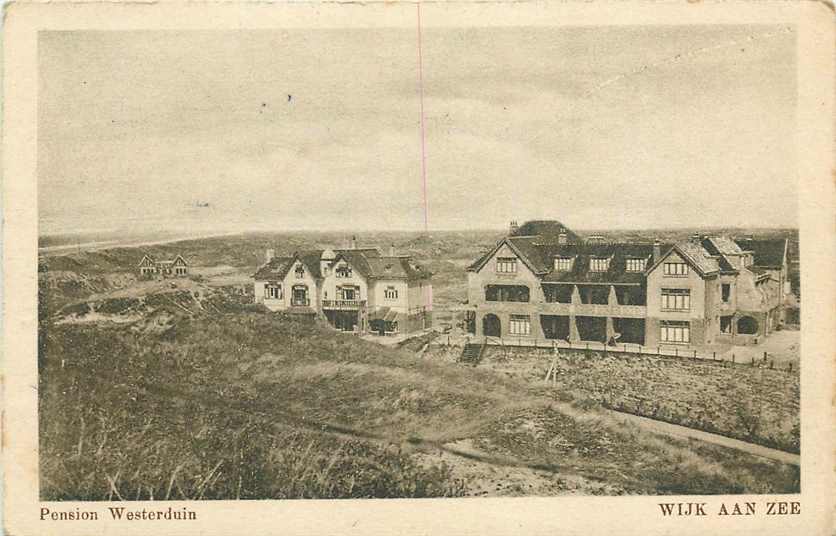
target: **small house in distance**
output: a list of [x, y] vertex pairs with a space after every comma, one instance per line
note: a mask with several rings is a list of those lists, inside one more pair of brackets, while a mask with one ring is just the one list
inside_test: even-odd
[[170, 277], [183, 277], [188, 275], [189, 271], [189, 266], [185, 259], [180, 255], [171, 260], [155, 260], [150, 256], [145, 254], [138, 265], [140, 276], [146, 278], [150, 278], [155, 276]]

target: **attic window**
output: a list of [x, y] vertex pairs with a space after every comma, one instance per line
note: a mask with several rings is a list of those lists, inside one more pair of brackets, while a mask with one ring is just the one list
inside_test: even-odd
[[350, 266], [345, 265], [341, 265], [336, 268], [335, 272], [337, 277], [344, 278], [350, 278], [352, 275], [352, 270]]
[[610, 258], [591, 258], [590, 261], [590, 272], [606, 272], [609, 268]]
[[297, 265], [295, 269], [295, 274], [296, 278], [303, 278], [305, 274], [305, 271], [303, 266], [301, 265]]
[[631, 272], [642, 272], [645, 268], [646, 260], [641, 258], [627, 258], [626, 261], [626, 271]]
[[499, 273], [516, 273], [517, 269], [516, 258], [497, 258], [496, 267], [496, 271]]
[[682, 277], [687, 276], [689, 272], [689, 266], [684, 262], [665, 262], [663, 265], [663, 272], [665, 276]]
[[571, 271], [573, 262], [573, 257], [555, 257], [554, 262], [554, 267], [555, 271], [566, 272]]

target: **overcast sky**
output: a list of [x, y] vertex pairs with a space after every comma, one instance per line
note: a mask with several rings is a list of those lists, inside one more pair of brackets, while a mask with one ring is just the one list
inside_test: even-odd
[[[43, 233], [96, 228], [189, 226], [225, 229], [420, 229], [424, 228], [417, 32], [409, 29], [299, 30], [183, 32], [49, 32], [40, 34], [39, 139], [39, 206]], [[423, 67], [429, 229], [505, 227], [510, 219], [555, 218], [577, 229], [718, 226], [795, 226], [797, 221], [794, 131], [795, 97], [794, 32], [778, 26], [423, 29]]]

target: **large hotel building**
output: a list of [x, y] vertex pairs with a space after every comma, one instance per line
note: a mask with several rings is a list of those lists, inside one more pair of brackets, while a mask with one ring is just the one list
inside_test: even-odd
[[510, 233], [468, 268], [468, 301], [465, 307], [470, 331], [479, 336], [550, 339], [563, 339], [572, 342], [634, 343], [649, 346], [682, 345], [696, 347], [727, 344], [756, 344], [784, 322], [784, 300], [787, 289], [787, 239], [759, 240], [700, 235], [675, 243], [608, 243], [600, 237], [584, 241], [558, 221], [532, 221], [519, 226], [512, 222]]

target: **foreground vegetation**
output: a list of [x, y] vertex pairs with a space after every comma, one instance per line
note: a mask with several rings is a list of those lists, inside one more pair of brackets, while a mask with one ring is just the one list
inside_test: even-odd
[[[798, 469], [717, 447], [649, 435], [595, 411], [584, 411], [554, 401], [542, 384], [420, 358], [407, 349], [389, 349], [319, 325], [241, 305], [230, 313], [221, 308], [190, 314], [166, 300], [150, 300], [156, 309], [129, 323], [96, 322], [58, 325], [43, 318], [40, 333], [40, 417], [41, 493], [44, 500], [297, 498], [454, 496], [476, 494], [499, 468], [508, 471], [508, 480], [527, 483], [490, 494], [791, 492], [798, 489]], [[448, 454], [464, 441], [477, 451], [468, 461]]]
[[[729, 363], [617, 353], [562, 351], [557, 361], [556, 391], [568, 398], [600, 404], [605, 407], [723, 435], [798, 454], [800, 446], [800, 378], [797, 370], [793, 373], [761, 367], [735, 366]], [[553, 357], [534, 350], [517, 349], [506, 351], [490, 348], [484, 361], [486, 367], [535, 381], [541, 380]]]

